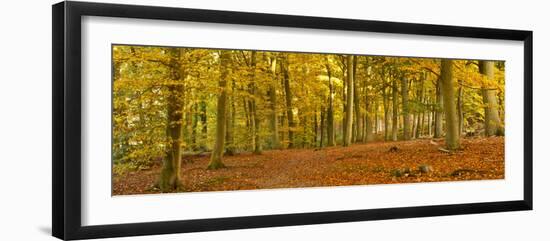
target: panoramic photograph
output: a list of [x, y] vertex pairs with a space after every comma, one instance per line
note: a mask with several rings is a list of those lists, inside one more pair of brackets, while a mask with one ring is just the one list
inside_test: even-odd
[[112, 195], [148, 194], [346, 186], [504, 179], [505, 168], [505, 61], [494, 60], [461, 59], [269, 51], [112, 44]]

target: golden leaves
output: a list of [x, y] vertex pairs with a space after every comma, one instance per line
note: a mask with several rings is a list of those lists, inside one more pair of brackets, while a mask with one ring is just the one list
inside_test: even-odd
[[[428, 139], [384, 143], [356, 144], [349, 147], [335, 147], [320, 149], [300, 149], [264, 151], [262, 155], [255, 155], [251, 153], [243, 153], [225, 158], [224, 162], [229, 168], [212, 171], [206, 170], [209, 154], [185, 155], [182, 174], [185, 191], [191, 192], [280, 188], [333, 186], [425, 182], [500, 179], [504, 178], [504, 137], [492, 137], [490, 138], [467, 138], [462, 140], [463, 150], [451, 153], [441, 153]], [[115, 195], [159, 192], [151, 188], [160, 170], [160, 166], [156, 166], [150, 170], [137, 170], [129, 174], [115, 175], [113, 188]], [[398, 148], [397, 152], [387, 151], [393, 146]], [[436, 143], [442, 144], [443, 140], [436, 140]]]

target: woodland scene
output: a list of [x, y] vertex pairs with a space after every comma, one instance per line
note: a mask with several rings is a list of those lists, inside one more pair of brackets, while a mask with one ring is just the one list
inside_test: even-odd
[[112, 195], [292, 188], [500, 179], [504, 179], [505, 62], [496, 60], [451, 59], [321, 53], [279, 52], [275, 51], [122, 45], [112, 45]]

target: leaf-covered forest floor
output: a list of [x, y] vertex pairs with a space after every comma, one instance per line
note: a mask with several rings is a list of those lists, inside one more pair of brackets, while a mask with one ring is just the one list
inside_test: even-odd
[[[209, 154], [189, 156], [183, 156], [182, 172], [183, 192], [190, 192], [281, 188], [310, 187], [354, 185], [402, 183], [470, 180], [504, 179], [504, 137], [474, 137], [462, 139], [462, 149], [451, 154], [438, 149], [444, 146], [444, 139], [420, 139], [408, 141], [388, 142], [378, 142], [363, 144], [355, 144], [349, 147], [327, 147], [320, 149], [298, 149], [265, 151], [260, 155], [245, 153], [224, 157], [225, 168], [217, 170], [206, 170], [209, 160]], [[147, 170], [135, 171], [113, 176], [113, 195], [158, 193], [161, 191], [154, 187], [162, 166], [158, 164]], [[423, 171], [418, 168], [423, 165]]]

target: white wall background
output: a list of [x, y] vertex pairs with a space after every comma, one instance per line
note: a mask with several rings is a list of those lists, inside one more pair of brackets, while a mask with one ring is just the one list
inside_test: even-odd
[[[330, 1], [310, 0], [287, 0], [265, 1], [243, 0], [163, 0], [110, 0], [112, 2], [183, 6], [195, 8], [335, 17], [425, 23], [534, 30], [534, 168], [534, 200], [535, 211], [377, 221], [213, 232], [125, 238], [115, 240], [244, 240], [333, 240], [337, 239], [358, 240], [548, 240], [547, 228], [550, 217], [550, 173], [549, 153], [545, 151], [545, 136], [550, 134], [550, 116], [546, 105], [550, 100], [546, 92], [550, 83], [543, 75], [550, 62], [544, 54], [549, 54], [550, 32], [545, 1], [486, 1], [466, 0], [449, 2], [416, 0], [357, 1], [347, 0]], [[0, 240], [55, 240], [48, 234], [51, 230], [51, 5], [55, 1], [28, 0], [5, 2], [0, 9], [0, 83]]]

